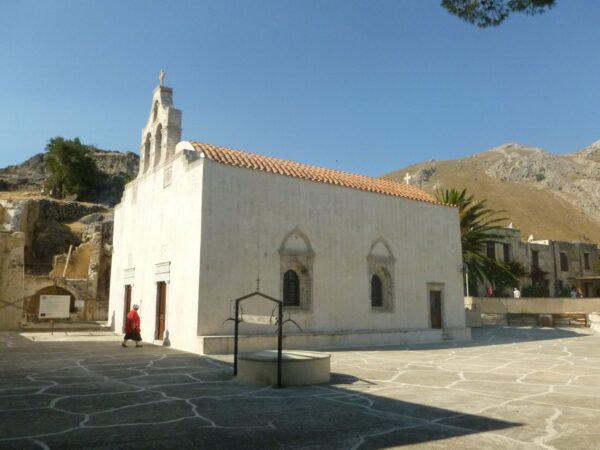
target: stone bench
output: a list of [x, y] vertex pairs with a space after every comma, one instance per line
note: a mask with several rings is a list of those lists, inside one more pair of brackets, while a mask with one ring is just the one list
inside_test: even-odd
[[560, 314], [552, 314], [555, 325], [564, 325], [568, 326], [577, 325], [579, 326], [590, 327], [591, 323], [589, 319], [587, 314], [583, 313], [564, 313]]
[[[282, 386], [295, 386], [328, 383], [330, 378], [330, 353], [301, 350], [283, 350], [282, 355]], [[242, 353], [238, 355], [237, 380], [242, 383], [264, 386], [269, 385], [277, 386], [277, 350], [264, 350], [251, 353]]]

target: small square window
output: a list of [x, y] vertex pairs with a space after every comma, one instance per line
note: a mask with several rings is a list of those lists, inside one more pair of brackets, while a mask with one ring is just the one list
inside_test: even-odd
[[495, 243], [491, 241], [488, 241], [486, 244], [486, 251], [487, 257], [491, 259], [495, 259]]
[[537, 250], [533, 250], [532, 253], [532, 265], [534, 268], [538, 268], [540, 267], [539, 262], [539, 251]]
[[590, 258], [590, 254], [588, 253], [584, 253], [584, 270], [589, 270], [591, 269]]
[[568, 258], [566, 253], [564, 252], [560, 252], [560, 269], [565, 272], [569, 270], [568, 263]]
[[503, 258], [505, 263], [507, 263], [511, 261], [511, 251], [510, 244], [505, 244], [507, 243], [503, 244]]

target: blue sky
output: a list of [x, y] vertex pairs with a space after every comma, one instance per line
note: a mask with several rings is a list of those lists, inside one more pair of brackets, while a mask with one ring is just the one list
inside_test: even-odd
[[439, 0], [231, 0], [207, 1], [23, 0], [3, 2], [0, 18], [0, 80], [3, 90], [0, 112], [0, 167], [18, 163], [43, 150], [50, 137], [78, 138], [104, 149], [139, 152], [140, 134], [149, 113], [152, 93], [162, 67], [167, 73], [165, 84], [174, 88], [174, 105], [183, 111], [183, 137], [316, 165], [376, 176], [422, 161], [460, 158], [509, 142], [518, 142], [560, 153], [575, 152], [600, 138], [600, 2], [594, 0], [558, 1], [556, 7], [542, 16], [512, 15], [501, 27], [483, 30], [460, 21], [439, 6]]

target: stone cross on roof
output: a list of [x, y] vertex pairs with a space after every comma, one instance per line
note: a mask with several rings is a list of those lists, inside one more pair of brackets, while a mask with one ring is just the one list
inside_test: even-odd
[[409, 173], [406, 173], [406, 176], [404, 178], [405, 184], [410, 184], [410, 179], [411, 181], [412, 177]]
[[164, 80], [166, 73], [162, 68], [161, 68], [159, 76], [159, 81], [161, 86], [165, 85], [164, 84]]

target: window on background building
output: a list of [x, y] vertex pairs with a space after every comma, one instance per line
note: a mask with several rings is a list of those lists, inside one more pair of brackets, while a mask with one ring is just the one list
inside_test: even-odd
[[567, 254], [564, 252], [560, 252], [560, 270], [565, 272], [568, 271], [568, 261]]
[[504, 245], [503, 243], [503, 258], [505, 263], [507, 263], [511, 261], [511, 250], [510, 245], [505, 243]]
[[588, 253], [584, 253], [584, 270], [590, 270], [591, 268], [590, 258], [590, 254]]
[[487, 257], [491, 259], [495, 259], [495, 243], [492, 241], [488, 241], [486, 244], [486, 251]]
[[535, 250], [532, 250], [532, 266], [535, 268], [539, 268], [539, 251]]

